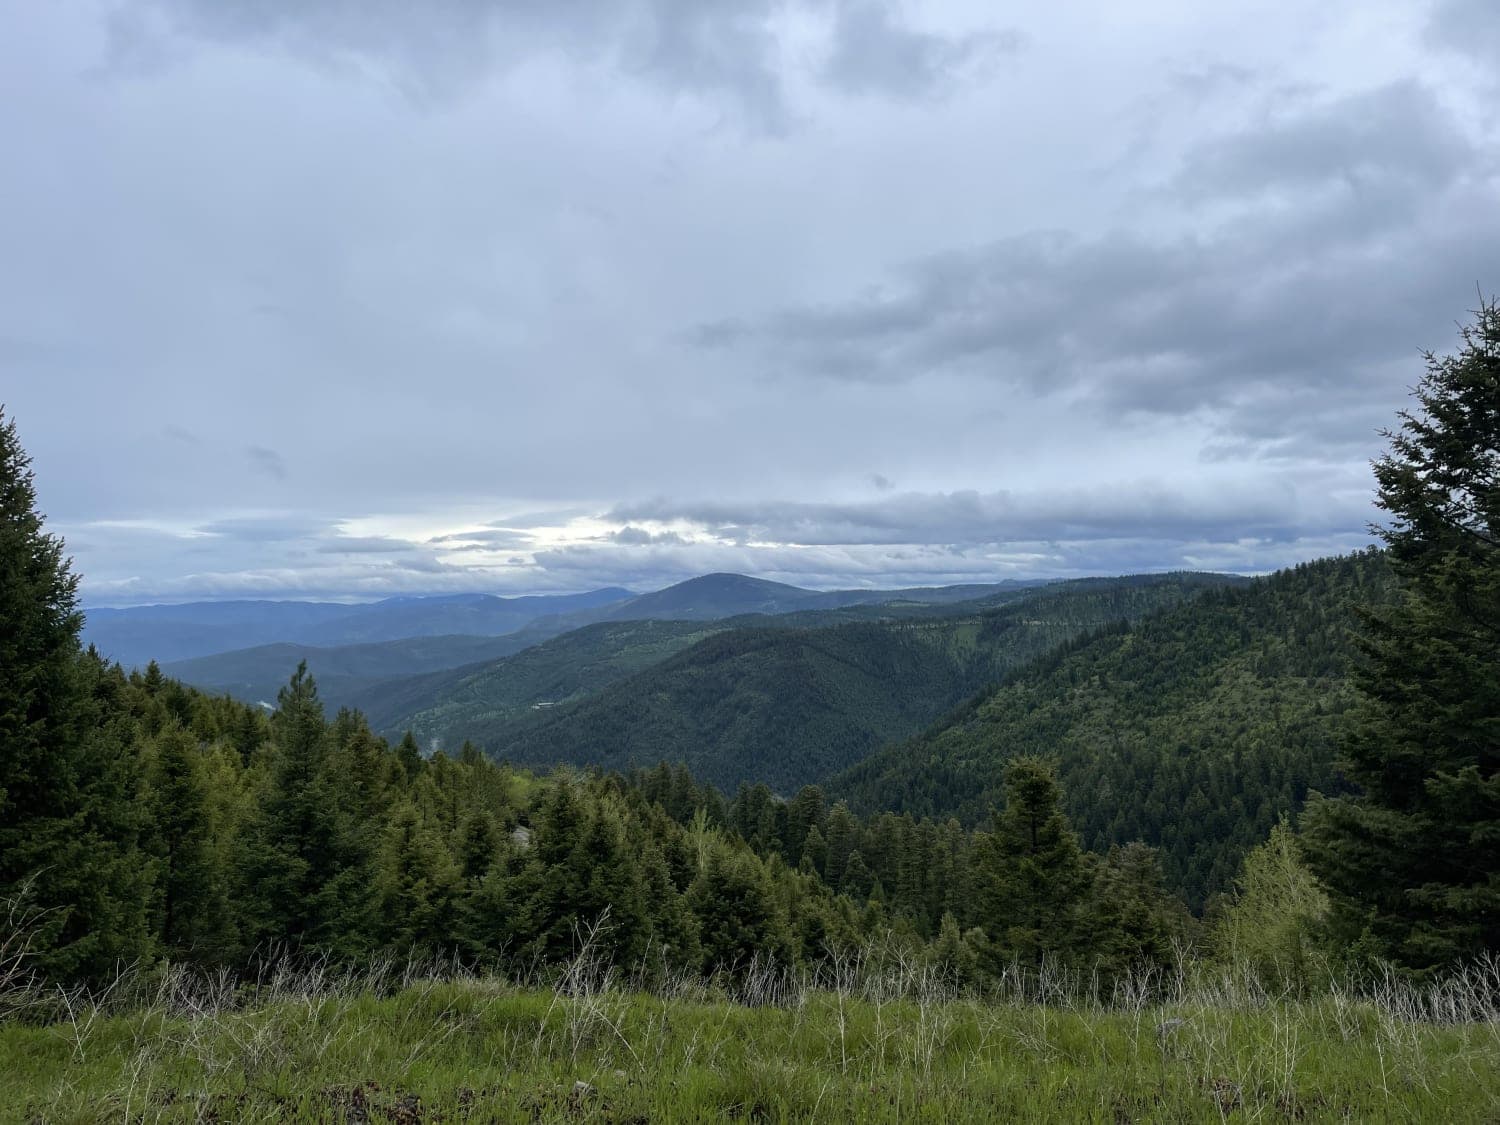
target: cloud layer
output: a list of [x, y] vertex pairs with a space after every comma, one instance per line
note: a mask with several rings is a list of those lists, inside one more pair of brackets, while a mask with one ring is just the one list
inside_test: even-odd
[[13, 141], [0, 223], [0, 395], [35, 456], [43, 503], [76, 555], [92, 602], [250, 595], [363, 597], [398, 592], [648, 586], [711, 570], [743, 570], [810, 585], [886, 584], [1185, 567], [1261, 570], [1364, 542], [1371, 509], [1368, 461], [1420, 371], [1421, 349], [1446, 350], [1477, 293], [1500, 289], [1500, 137], [1490, 109], [1500, 84], [1493, 6], [1466, 0], [1131, 6], [1067, 0], [997, 19], [993, 5], [875, 0], [639, 0], [539, 6], [500, 0], [281, 4], [252, 0], [0, 0], [0, 127]]

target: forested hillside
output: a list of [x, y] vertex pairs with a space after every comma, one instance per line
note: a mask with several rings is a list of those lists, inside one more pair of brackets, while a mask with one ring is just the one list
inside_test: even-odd
[[366, 714], [374, 728], [394, 734], [410, 728], [423, 745], [457, 746], [466, 739], [481, 741], [507, 725], [530, 717], [542, 710], [585, 696], [670, 657], [710, 635], [729, 627], [731, 622], [669, 621], [647, 619], [589, 625], [484, 664], [381, 684], [353, 695], [350, 702]]
[[440, 672], [491, 660], [519, 651], [530, 642], [517, 634], [497, 636], [418, 636], [399, 640], [325, 648], [284, 642], [164, 664], [163, 673], [214, 694], [227, 693], [244, 702], [272, 702], [294, 668], [305, 662], [318, 681], [322, 696], [331, 706], [356, 705], [367, 695], [381, 699], [381, 693], [368, 690], [391, 680]]
[[1140, 840], [1162, 847], [1169, 878], [1195, 901], [1227, 886], [1245, 850], [1264, 838], [1278, 817], [1298, 811], [1310, 787], [1328, 790], [1340, 784], [1333, 764], [1354, 696], [1348, 680], [1356, 606], [1386, 603], [1394, 590], [1384, 556], [1370, 553], [1302, 565], [1242, 587], [1220, 589], [1127, 626], [1113, 625], [1014, 672], [1003, 685], [917, 738], [891, 746], [826, 782], [829, 793], [868, 813], [890, 808], [923, 816], [956, 815], [969, 824], [984, 822], [999, 799], [1006, 764], [1016, 756], [1042, 754], [1055, 761], [1073, 819], [1091, 848]]
[[447, 739], [467, 738], [497, 756], [527, 764], [575, 763], [623, 769], [666, 761], [683, 762], [701, 779], [730, 790], [743, 781], [762, 781], [784, 794], [851, 764], [886, 742], [909, 735], [1008, 670], [1089, 629], [1189, 599], [1224, 580], [1214, 576], [1184, 574], [1054, 586], [993, 611], [820, 628], [742, 628], [706, 638], [680, 654], [573, 705], [552, 708], [519, 725], [481, 722], [448, 728]]
[[[306, 661], [329, 705], [360, 707], [380, 731], [418, 729], [425, 743], [456, 744], [477, 726], [515, 719], [530, 705], [576, 698], [660, 660], [719, 628], [758, 623], [807, 626], [920, 617], [1006, 604], [1046, 583], [1024, 582], [911, 589], [818, 592], [736, 575], [705, 575], [637, 597], [613, 588], [582, 595], [500, 599], [486, 596], [394, 599], [369, 606], [280, 602], [202, 603], [87, 612], [83, 639], [128, 668], [158, 658], [165, 673], [211, 692], [226, 692], [245, 702], [269, 702], [300, 662]], [[483, 670], [475, 666], [527, 651], [526, 660]], [[343, 644], [342, 637], [399, 633], [398, 638]], [[276, 642], [238, 647], [248, 636]], [[457, 630], [451, 635], [432, 635], [444, 624]], [[183, 651], [208, 654], [166, 659]]]
[[[339, 696], [340, 700], [363, 710], [376, 729], [396, 736], [410, 728], [423, 745], [457, 746], [467, 738], [488, 745], [504, 743], [508, 730], [538, 717], [534, 712], [578, 700], [663, 661], [711, 635], [733, 629], [824, 628], [840, 624], [901, 622], [967, 616], [1037, 595], [1037, 583], [1018, 583], [995, 586], [964, 586], [878, 592], [879, 601], [841, 604], [852, 597], [877, 597], [873, 592], [817, 594], [805, 591], [793, 601], [799, 608], [829, 600], [833, 605], [774, 614], [760, 613], [704, 620], [641, 618], [587, 625], [539, 642], [531, 629], [495, 641], [516, 646], [510, 655], [479, 666], [386, 680]], [[637, 601], [672, 613], [675, 607], [647, 594]], [[697, 595], [680, 592], [692, 582], [662, 592], [692, 603]], [[1202, 581], [1235, 581], [1234, 576], [1205, 576]], [[294, 660], [276, 671], [284, 677]]]

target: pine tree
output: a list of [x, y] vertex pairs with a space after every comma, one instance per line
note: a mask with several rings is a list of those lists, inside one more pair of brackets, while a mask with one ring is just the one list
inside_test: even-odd
[[378, 867], [377, 884], [380, 906], [380, 931], [387, 944], [403, 952], [412, 950], [441, 951], [459, 944], [459, 906], [462, 880], [460, 870], [434, 827], [424, 822], [414, 804], [405, 800], [392, 811]]
[[702, 969], [707, 973], [743, 974], [755, 962], [783, 962], [790, 957], [791, 947], [785, 920], [781, 917], [763, 868], [751, 855], [725, 855], [716, 849], [708, 857], [707, 865], [689, 892], [688, 902], [697, 921], [702, 952]]
[[1500, 947], [1500, 305], [1483, 301], [1474, 322], [1461, 328], [1461, 347], [1453, 355], [1426, 357], [1426, 374], [1414, 392], [1418, 406], [1400, 414], [1400, 428], [1386, 433], [1390, 450], [1374, 463], [1379, 506], [1390, 518], [1378, 531], [1401, 586], [1395, 608], [1366, 614], [1361, 646], [1367, 659], [1355, 676], [1363, 703], [1360, 727], [1344, 747], [1345, 773], [1362, 790], [1358, 795], [1313, 802], [1304, 823], [1310, 861], [1329, 888], [1343, 926], [1370, 951], [1421, 972]]
[[815, 824], [809, 831], [804, 840], [801, 854], [800, 867], [820, 876], [824, 873], [828, 858], [828, 846], [820, 829]]
[[838, 802], [829, 814], [824, 832], [826, 840], [826, 855], [822, 869], [829, 885], [838, 886], [842, 883], [845, 868], [852, 852], [856, 847], [860, 826], [844, 802]]
[[978, 959], [972, 944], [961, 934], [955, 915], [946, 911], [940, 920], [939, 931], [931, 952], [932, 962], [944, 982], [953, 987], [966, 987], [976, 981], [978, 970]]
[[788, 804], [786, 815], [787, 822], [784, 855], [794, 864], [803, 855], [806, 839], [812, 830], [821, 828], [826, 818], [826, 804], [822, 789], [815, 785], [803, 787]]
[[875, 879], [859, 850], [851, 851], [838, 889], [858, 902], [863, 902], [870, 896]]
[[227, 875], [213, 844], [211, 820], [197, 747], [191, 735], [179, 728], [165, 731], [156, 741], [152, 782], [154, 821], [153, 841], [161, 864], [158, 885], [161, 940], [167, 954], [177, 959], [206, 963], [223, 962], [235, 949], [235, 936], [227, 894]]
[[1095, 865], [1091, 899], [1085, 920], [1087, 932], [1086, 953], [1095, 966], [1106, 975], [1117, 977], [1141, 967], [1167, 967], [1185, 945], [1192, 921], [1183, 903], [1167, 892], [1159, 852], [1141, 842], [1115, 846]]
[[371, 948], [372, 870], [368, 826], [352, 822], [341, 805], [336, 762], [331, 763], [329, 731], [315, 683], [303, 662], [279, 695], [271, 726], [274, 742], [272, 780], [240, 856], [239, 895], [244, 907], [243, 937], [252, 944], [269, 941], [328, 951], [344, 957], [356, 957]]
[[412, 731], [408, 729], [404, 734], [396, 749], [396, 756], [404, 771], [408, 781], [415, 780], [422, 772], [426, 764]]
[[998, 950], [1033, 963], [1045, 956], [1070, 955], [1075, 949], [1087, 875], [1079, 842], [1060, 807], [1061, 795], [1051, 767], [1039, 758], [1021, 757], [1008, 764], [1004, 779], [1005, 804], [978, 860], [981, 865], [983, 923]]
[[153, 869], [136, 847], [144, 821], [135, 805], [141, 780], [133, 729], [115, 722], [95, 694], [123, 692], [124, 678], [79, 649], [78, 581], [60, 539], [47, 533], [38, 511], [31, 462], [20, 443], [16, 425], [0, 412], [0, 899], [19, 899], [40, 917], [40, 967], [55, 978], [106, 974], [116, 960], [138, 957], [151, 949], [145, 911]]

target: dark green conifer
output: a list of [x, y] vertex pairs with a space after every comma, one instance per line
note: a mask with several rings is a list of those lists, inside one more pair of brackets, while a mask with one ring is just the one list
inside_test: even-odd
[[1373, 465], [1386, 524], [1378, 529], [1401, 587], [1394, 608], [1367, 613], [1362, 646], [1367, 660], [1355, 677], [1363, 700], [1362, 723], [1344, 747], [1345, 773], [1361, 794], [1313, 803], [1304, 820], [1308, 857], [1330, 891], [1346, 934], [1361, 934], [1365, 949], [1419, 971], [1434, 970], [1459, 958], [1500, 949], [1500, 306], [1491, 300], [1462, 331], [1456, 354], [1426, 356], [1426, 374], [1414, 392], [1418, 406], [1400, 414], [1400, 428], [1387, 434], [1390, 450]]
[[47, 533], [37, 508], [31, 461], [21, 445], [16, 425], [0, 412], [0, 898], [39, 916], [40, 965], [49, 975], [64, 978], [108, 973], [117, 960], [135, 958], [151, 951], [145, 916], [154, 866], [137, 849], [144, 818], [139, 808], [140, 764], [132, 728], [109, 709], [103, 697], [123, 693], [124, 679], [94, 656], [80, 653], [77, 584], [61, 539]]
[[790, 958], [791, 949], [785, 921], [780, 915], [763, 870], [752, 856], [726, 855], [715, 849], [708, 857], [707, 864], [689, 893], [689, 905], [698, 923], [704, 971], [711, 974], [722, 972], [732, 975], [746, 972], [754, 961], [783, 963]]
[[198, 747], [190, 734], [178, 728], [160, 734], [155, 744], [154, 767], [151, 772], [154, 852], [158, 855], [158, 927], [165, 952], [174, 959], [211, 964], [224, 962], [235, 950], [235, 934], [228, 898], [227, 874], [214, 847]]
[[983, 923], [999, 951], [1033, 964], [1044, 957], [1069, 956], [1076, 948], [1087, 875], [1079, 842], [1060, 807], [1060, 791], [1050, 766], [1039, 758], [1023, 757], [1010, 762], [1004, 777], [1005, 804], [980, 853]]

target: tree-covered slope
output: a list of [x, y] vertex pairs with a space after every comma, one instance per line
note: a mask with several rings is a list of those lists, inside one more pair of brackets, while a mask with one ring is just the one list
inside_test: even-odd
[[[503, 739], [505, 727], [536, 717], [533, 712], [576, 701], [677, 654], [710, 635], [736, 628], [822, 628], [842, 624], [908, 621], [969, 615], [1036, 595], [1036, 587], [1018, 583], [1005, 587], [975, 586], [887, 592], [897, 600], [810, 609], [772, 615], [759, 612], [718, 619], [648, 619], [611, 621], [581, 627], [528, 645], [533, 629], [503, 639], [516, 645], [510, 653], [488, 663], [384, 680], [340, 696], [337, 701], [361, 708], [375, 728], [393, 736], [411, 728], [424, 745], [458, 746], [465, 738]], [[957, 592], [976, 593], [977, 600], [958, 602], [949, 597]], [[910, 592], [931, 600], [909, 599]], [[658, 612], [671, 609], [658, 602]]]
[[996, 690], [917, 738], [888, 747], [826, 783], [831, 795], [846, 798], [857, 810], [885, 809], [982, 821], [997, 801], [1005, 763], [1019, 754], [1043, 754], [1055, 758], [1074, 820], [1089, 847], [1140, 839], [1163, 848], [1169, 877], [1196, 899], [1226, 885], [1244, 849], [1263, 839], [1278, 816], [1298, 809], [1309, 787], [1335, 787], [1334, 750], [1353, 697], [1347, 681], [1356, 605], [1380, 603], [1390, 596], [1391, 579], [1383, 556], [1371, 553], [1301, 565], [1241, 588], [1225, 588], [1126, 626], [1111, 627], [1021, 669]]
[[580, 698], [668, 658], [726, 626], [720, 622], [641, 620], [602, 623], [581, 628], [491, 661], [375, 685], [360, 692], [350, 702], [363, 711], [376, 729], [395, 734], [410, 728], [424, 745], [436, 739], [440, 745], [455, 747], [476, 731], [495, 729], [551, 707]]
[[391, 679], [418, 676], [496, 659], [524, 647], [528, 641], [513, 634], [501, 636], [417, 636], [394, 641], [327, 647], [282, 642], [164, 664], [165, 674], [205, 691], [229, 694], [245, 702], [272, 702], [290, 674], [303, 660], [318, 680], [323, 698], [332, 707], [361, 705], [367, 697], [380, 698], [380, 692], [369, 690]]
[[1142, 580], [1065, 584], [1044, 588], [1015, 603], [992, 611], [814, 628], [739, 627], [704, 639], [679, 654], [576, 703], [533, 713], [524, 721], [463, 724], [447, 729], [446, 741], [469, 738], [494, 755], [525, 763], [570, 763], [625, 768], [664, 760], [685, 762], [700, 778], [730, 789], [742, 781], [762, 781], [784, 793], [854, 763], [885, 742], [908, 736], [1013, 667], [1089, 629], [1180, 601], [1223, 579], [1198, 575], [1171, 575]]

